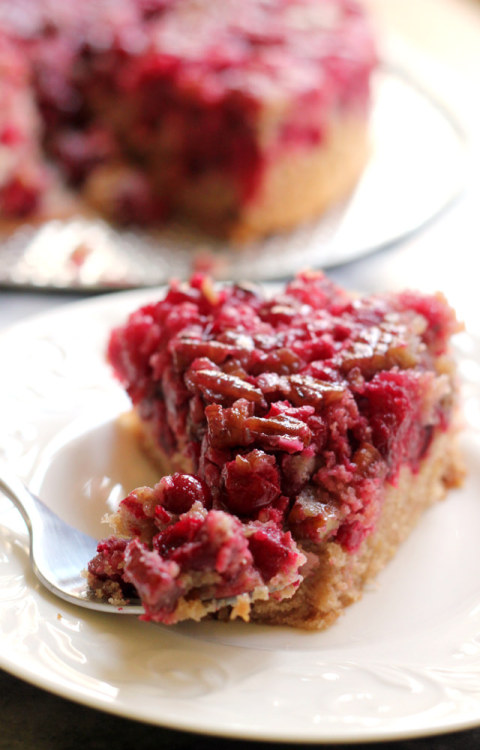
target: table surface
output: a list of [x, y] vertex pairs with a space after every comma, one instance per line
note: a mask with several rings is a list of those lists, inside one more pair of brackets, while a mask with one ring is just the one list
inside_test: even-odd
[[[383, 34], [388, 35], [409, 58], [416, 73], [460, 115], [470, 138], [471, 158], [466, 190], [456, 203], [438, 219], [406, 242], [331, 271], [333, 279], [348, 287], [368, 291], [414, 286], [426, 291], [442, 289], [472, 332], [480, 332], [480, 317], [477, 313], [478, 279], [477, 272], [480, 238], [480, 135], [480, 119], [472, 92], [480, 93], [480, 2], [475, 0], [408, 0], [369, 0]], [[145, 750], [161, 745], [165, 748], [212, 748], [248, 744], [237, 741], [206, 737], [154, 727], [108, 715], [49, 694], [0, 670], [0, 750], [66, 750], [83, 746], [96, 749], [136, 747]], [[40, 294], [32, 291], [0, 290], [0, 329], [39, 313], [73, 303], [82, 297], [77, 294]], [[386, 747], [401, 750], [427, 748], [435, 750], [471, 750], [480, 746], [480, 728], [437, 737], [386, 743]], [[248, 742], [252, 746], [262, 743]]]

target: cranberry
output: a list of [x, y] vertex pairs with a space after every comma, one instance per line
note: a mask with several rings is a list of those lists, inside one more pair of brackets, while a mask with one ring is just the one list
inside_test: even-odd
[[251, 559], [242, 525], [237, 519], [222, 512], [213, 510], [207, 513], [205, 517], [187, 514], [171, 526], [160, 532], [153, 540], [153, 548], [161, 557], [175, 562], [183, 571], [192, 571], [215, 572], [220, 575], [225, 575], [227, 580], [237, 573], [239, 569], [250, 563]]
[[226, 495], [225, 502], [229, 510], [234, 513], [242, 516], [250, 515], [259, 509], [274, 502], [280, 495], [280, 475], [274, 457], [256, 449], [244, 455], [237, 455], [236, 459], [225, 464], [222, 471], [222, 476]]
[[185, 517], [165, 529], [157, 534], [153, 541], [154, 549], [164, 558], [174, 558], [176, 550], [180, 550], [182, 556], [188, 555], [194, 557], [191, 552], [197, 545], [195, 544], [198, 532], [201, 528], [203, 524], [203, 519], [198, 517]]
[[276, 526], [272, 524], [260, 527], [250, 536], [248, 541], [250, 550], [253, 556], [254, 563], [260, 572], [264, 581], [268, 582], [275, 576], [281, 573], [297, 561], [298, 561], [298, 552], [291, 536], [289, 532], [284, 532]]
[[208, 508], [211, 504], [210, 493], [207, 486], [200, 478], [185, 474], [176, 473], [172, 475], [163, 477], [156, 486], [156, 493], [158, 501], [167, 511], [179, 515], [187, 512], [195, 502], [200, 502], [203, 506]]
[[118, 581], [122, 579], [124, 555], [128, 540], [111, 537], [100, 542], [97, 547], [97, 555], [88, 563], [88, 572], [92, 575], [100, 579], [110, 579]]

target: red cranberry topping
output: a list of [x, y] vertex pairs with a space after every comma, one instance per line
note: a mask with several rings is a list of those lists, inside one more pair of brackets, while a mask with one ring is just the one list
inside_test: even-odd
[[[101, 587], [103, 581], [114, 581], [127, 595], [132, 593], [127, 587], [131, 585], [141, 598], [146, 610], [145, 618], [167, 623], [177, 621], [176, 609], [180, 599], [200, 598], [206, 600], [226, 598], [249, 592], [274, 580], [274, 587], [280, 589], [300, 583], [299, 570], [306, 559], [298, 550], [290, 534], [283, 532], [279, 525], [281, 514], [270, 513], [264, 520], [245, 524], [233, 515], [219, 510], [206, 510], [202, 504], [206, 494], [205, 485], [195, 477], [177, 474], [163, 479], [153, 488], [138, 488], [121, 503], [120, 510], [124, 531], [132, 540], [111, 538], [100, 543], [96, 556], [89, 565], [90, 579], [95, 588]], [[278, 494], [278, 474], [272, 457], [258, 453], [246, 457], [248, 463], [254, 464], [269, 502]], [[270, 483], [268, 488], [261, 473], [262, 466], [267, 467]], [[152, 535], [160, 518], [161, 529]], [[185, 514], [180, 511], [191, 503], [191, 507]], [[232, 490], [231, 475], [226, 482]], [[181, 514], [173, 513], [173, 505]], [[145, 531], [150, 523], [150, 535]]]
[[[385, 462], [397, 443], [382, 434], [402, 423], [402, 400], [388, 398], [389, 387], [378, 385], [376, 371], [392, 372], [410, 393], [410, 372], [430, 371], [432, 353], [440, 349], [457, 324], [450, 310], [436, 297], [413, 297], [412, 308], [407, 308], [405, 294], [354, 301], [319, 273], [305, 273], [289, 284], [284, 292], [267, 303], [256, 291], [253, 295], [235, 286], [216, 291], [201, 275], [194, 278], [190, 286], [174, 284], [163, 301], [135, 313], [125, 327], [112, 334], [109, 355], [118, 375], [126, 384], [131, 397], [146, 418], [164, 420], [165, 412], [153, 405], [168, 404], [167, 417], [174, 441], [185, 432], [198, 442], [192, 453], [212, 491], [217, 494], [221, 469], [213, 471], [211, 451], [229, 452], [238, 448], [288, 455], [302, 454], [312, 445], [308, 471], [294, 472], [295, 463], [286, 464], [282, 484], [297, 491], [311, 479], [315, 463], [333, 464], [351, 461], [360, 443], [379, 449]], [[441, 410], [435, 415], [419, 415], [420, 423], [442, 420]], [[421, 426], [413, 445], [425, 444], [425, 429]], [[271, 317], [279, 302], [291, 314]], [[159, 421], [155, 431], [160, 436], [166, 427]], [[375, 416], [394, 409], [391, 417]], [[272, 364], [274, 355], [281, 367]]]
[[[177, 620], [175, 610], [180, 598], [196, 596], [205, 600], [226, 598], [250, 591], [276, 577], [280, 587], [299, 582], [298, 570], [305, 558], [299, 553], [291, 536], [276, 529], [272, 523], [249, 528], [242, 525], [239, 520], [220, 511], [210, 511], [203, 517], [187, 514], [158, 534], [153, 541], [153, 548], [141, 543], [138, 538], [119, 544], [118, 548], [109, 541], [100, 543], [97, 557], [89, 566], [90, 575], [104, 576], [110, 569], [119, 580], [134, 586], [145, 607], [145, 618], [169, 624]], [[112, 559], [108, 555], [110, 550]]]

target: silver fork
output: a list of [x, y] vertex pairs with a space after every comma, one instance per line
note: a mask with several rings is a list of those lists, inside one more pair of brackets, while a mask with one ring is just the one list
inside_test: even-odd
[[22, 482], [3, 466], [0, 473], [0, 489], [17, 507], [26, 523], [30, 537], [30, 554], [33, 570], [40, 582], [53, 594], [73, 604], [99, 611], [126, 614], [142, 614], [144, 610], [137, 600], [121, 607], [94, 598], [89, 591], [87, 581], [83, 574], [89, 561], [96, 553], [97, 541], [62, 520], [34, 495], [27, 488]]

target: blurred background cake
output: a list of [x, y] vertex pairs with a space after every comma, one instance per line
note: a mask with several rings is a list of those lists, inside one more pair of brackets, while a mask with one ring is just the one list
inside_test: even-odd
[[[20, 217], [40, 211], [44, 189], [39, 149], [89, 204], [114, 221], [152, 225], [177, 215], [218, 235], [244, 239], [286, 229], [318, 215], [351, 192], [368, 158], [368, 121], [371, 75], [377, 59], [369, 21], [357, 0], [116, 0], [88, 0], [80, 5], [50, 0], [0, 0], [0, 67], [6, 54], [9, 61], [0, 96], [9, 100], [0, 117], [0, 213]], [[20, 117], [22, 127], [17, 126], [19, 106], [29, 113]]]

